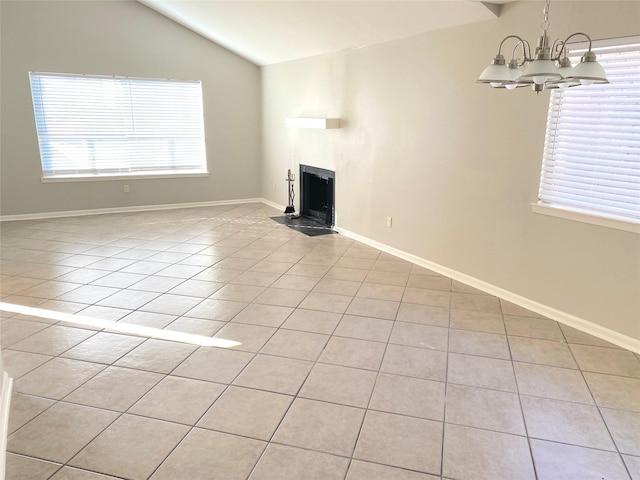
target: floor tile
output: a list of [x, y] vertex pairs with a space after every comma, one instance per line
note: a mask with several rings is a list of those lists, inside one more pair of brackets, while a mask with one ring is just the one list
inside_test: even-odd
[[166, 293], [184, 282], [184, 279], [167, 277], [151, 276], [138, 282], [130, 287], [133, 290], [139, 290], [147, 292]]
[[640, 412], [640, 379], [585, 372], [584, 377], [598, 406], [603, 407], [631, 411], [636, 412]]
[[224, 287], [224, 283], [189, 279], [185, 281], [169, 291], [168, 293], [178, 295], [193, 296], [203, 298], [209, 297], [214, 294], [219, 290]]
[[461, 385], [449, 384], [447, 388], [446, 403], [446, 422], [454, 424], [478, 428], [517, 435], [525, 435], [526, 433], [519, 397], [516, 393], [505, 392]]
[[303, 291], [298, 290], [277, 288], [269, 287], [253, 301], [256, 303], [267, 305], [276, 305], [288, 307], [297, 307], [302, 301], [306, 297], [307, 293]]
[[618, 453], [610, 452], [563, 444], [532, 439], [531, 447], [539, 480], [548, 480], [601, 479], [627, 479], [628, 477], [625, 467]]
[[199, 303], [204, 303], [201, 298], [182, 295], [164, 294], [141, 306], [141, 310], [150, 312], [167, 314], [179, 316], [189, 312], [189, 316], [192, 316], [200, 318], [210, 318], [208, 317], [204, 317], [196, 313], [204, 309], [205, 305], [203, 305], [201, 309]]
[[8, 434], [12, 433], [53, 405], [55, 402], [49, 399], [22, 394], [14, 392], [12, 396], [9, 415], [8, 430]]
[[369, 405], [369, 409], [441, 421], [444, 421], [445, 391], [445, 384], [428, 380], [380, 373]]
[[452, 383], [485, 388], [510, 392], [518, 392], [516, 384], [512, 365], [510, 361], [452, 353], [449, 353], [447, 380]]
[[[152, 419], [125, 414], [118, 419], [92, 441], [70, 461], [68, 465], [110, 475], [139, 480], [147, 479], [151, 474], [188, 432], [188, 426]], [[112, 461], [117, 458], [117, 462]]]
[[129, 413], [183, 424], [194, 425], [225, 389], [224, 385], [216, 383], [180, 377], [168, 376], [161, 381], [128, 410]]
[[218, 300], [224, 300], [242, 302], [248, 303], [251, 302], [261, 294], [265, 289], [264, 287], [247, 285], [239, 285], [227, 284], [211, 295], [211, 298]]
[[409, 376], [438, 381], [445, 381], [447, 366], [447, 354], [444, 352], [426, 349], [395, 345], [388, 345], [385, 353], [383, 362], [379, 371], [393, 374]]
[[394, 324], [392, 333], [388, 343], [423, 348], [436, 350], [447, 351], [448, 345], [448, 338], [449, 330], [445, 328], [432, 326], [401, 322], [397, 321]]
[[312, 363], [300, 360], [258, 354], [251, 362], [243, 372], [238, 377], [234, 382], [235, 385], [292, 395], [297, 393], [310, 371], [313, 365]]
[[146, 275], [133, 273], [121, 272], [114, 272], [93, 281], [91, 284], [101, 286], [119, 288], [121, 289], [126, 288], [146, 278]]
[[310, 480], [342, 480], [349, 464], [349, 459], [327, 454], [276, 444], [269, 444], [263, 456], [258, 463], [250, 478], [252, 480], [298, 480], [302, 478]]
[[631, 455], [640, 456], [640, 413], [602, 408], [600, 410], [612, 436], [620, 452]]
[[62, 466], [55, 463], [15, 454], [6, 453], [6, 480], [46, 480]]
[[505, 334], [505, 327], [502, 315], [494, 313], [479, 312], [475, 312], [463, 310], [451, 309], [451, 320], [450, 327], [456, 329], [478, 331], [499, 334]]
[[49, 361], [52, 357], [43, 355], [4, 349], [2, 350], [3, 361], [3, 365], [9, 376], [16, 380], [45, 363]]
[[430, 290], [423, 288], [419, 288], [408, 286], [405, 290], [402, 300], [403, 302], [415, 304], [436, 306], [449, 308], [450, 304], [450, 294], [448, 291], [434, 290]]
[[346, 311], [347, 314], [379, 318], [391, 320], [395, 319], [400, 303], [392, 301], [357, 297], [352, 300]]
[[370, 480], [374, 479], [397, 480], [438, 480], [441, 478], [426, 474], [420, 473], [394, 467], [391, 467], [358, 460], [352, 460], [349, 469], [346, 480]]
[[525, 308], [502, 299], [500, 301], [502, 312], [505, 315], [509, 315], [525, 317], [530, 317], [545, 318], [545, 317]]
[[362, 283], [356, 294], [357, 297], [368, 298], [399, 302], [401, 301], [404, 293], [404, 287], [398, 286], [367, 283]]
[[528, 431], [530, 437], [604, 450], [615, 451], [615, 446], [598, 410], [595, 406], [579, 404], [535, 397], [522, 396], [521, 399], [523, 411]]
[[640, 378], [640, 360], [630, 351], [614, 348], [606, 348], [597, 346], [577, 345], [571, 345], [571, 350], [580, 368], [584, 371], [623, 376]]
[[348, 457], [352, 454], [360, 429], [364, 415], [364, 410], [347, 406], [299, 398], [294, 401], [275, 434], [273, 438], [274, 442]]
[[451, 295], [451, 303], [450, 305], [452, 309], [466, 310], [478, 312], [493, 313], [499, 314], [501, 312], [499, 299], [496, 297], [485, 295], [479, 295], [453, 292]]
[[76, 289], [79, 288], [79, 284], [73, 283], [50, 280], [20, 291], [19, 294], [23, 296], [36, 297], [50, 299], [55, 298], [61, 295]]
[[506, 336], [497, 334], [478, 331], [451, 329], [449, 335], [449, 352], [497, 358], [507, 360], [511, 359], [510, 351]]
[[388, 342], [394, 323], [388, 320], [352, 315], [344, 315], [334, 332], [334, 335], [372, 341], [384, 342]]
[[313, 292], [340, 295], [355, 296], [362, 284], [356, 281], [332, 279], [330, 278], [323, 278], [317, 283], [313, 289]]
[[407, 286], [410, 287], [432, 290], [436, 290], [448, 292], [451, 291], [452, 281], [450, 278], [440, 276], [420, 275], [411, 274], [408, 281]]
[[[234, 284], [250, 285], [264, 287], [268, 287], [272, 285], [280, 276], [280, 274], [274, 273], [261, 272], [253, 271], [247, 271], [242, 273], [230, 282]], [[292, 269], [288, 272], [290, 272], [296, 267], [292, 267]]]
[[174, 375], [215, 382], [228, 384], [246, 367], [253, 357], [251, 353], [212, 347], [201, 347], [184, 361], [172, 372]]
[[631, 480], [640, 480], [640, 457], [638, 457], [627, 455], [622, 455], [622, 456], [630, 474], [631, 474]]
[[177, 317], [173, 315], [168, 315], [156, 313], [140, 311], [135, 311], [124, 317], [120, 321], [128, 324], [145, 326], [162, 329], [175, 321]]
[[136, 347], [127, 354], [114, 363], [117, 366], [160, 373], [169, 373], [192, 353], [196, 350], [196, 346], [187, 344], [155, 339], [148, 339], [143, 343]]
[[380, 271], [372, 271], [367, 274], [364, 281], [367, 283], [371, 283], [396, 286], [405, 287], [408, 280], [409, 275], [405, 273], [386, 272]]
[[[33, 334], [29, 337], [12, 345], [11, 348], [17, 350], [53, 356], [57, 356], [95, 334], [94, 331], [56, 325], [52, 325], [45, 329]], [[4, 322], [2, 326], [4, 337]]]
[[341, 314], [345, 312], [354, 297], [324, 293], [311, 292], [304, 299], [299, 306], [301, 308], [311, 310], [316, 310]]
[[144, 341], [144, 338], [103, 332], [100, 332], [67, 351], [63, 355], [64, 357], [79, 360], [110, 364], [114, 362], [132, 350]]
[[271, 286], [277, 288], [283, 288], [287, 289], [298, 290], [308, 292], [312, 290], [319, 280], [318, 278], [314, 277], [291, 275], [289, 274], [284, 274], [274, 282]]
[[150, 479], [155, 480], [172, 480], [178, 478], [202, 478], [205, 474], [207, 479], [216, 480], [244, 480], [250, 472], [264, 450], [266, 444], [257, 440], [201, 429], [193, 429], [184, 440], [171, 454]]
[[55, 462], [66, 463], [99, 433], [115, 420], [119, 415], [115, 412], [78, 405], [63, 403], [58, 403], [11, 435], [8, 440], [8, 451]]
[[568, 346], [562, 342], [524, 337], [508, 336], [512, 356], [515, 361], [540, 364], [565, 368], [570, 368], [577, 369], [578, 367]]
[[354, 456], [357, 460], [374, 461], [391, 466], [399, 467], [426, 473], [439, 474], [441, 467], [443, 424], [439, 422], [374, 411], [369, 410], [366, 415]]
[[293, 401], [293, 397], [271, 392], [230, 386], [201, 419], [197, 425], [200, 427], [262, 440], [269, 441]]
[[499, 478], [525, 480], [532, 480], [536, 478], [527, 439], [524, 437], [455, 425], [445, 424], [443, 452], [443, 476], [449, 478], [460, 478], [478, 480], [494, 480]]
[[56, 297], [59, 300], [89, 304], [93, 304], [102, 300], [111, 295], [118, 292], [118, 288], [89, 285], [81, 286], [69, 292]]
[[282, 328], [326, 334], [333, 333], [341, 319], [343, 315], [335, 313], [312, 310], [305, 310], [297, 307], [282, 325]]
[[99, 408], [124, 412], [156, 384], [162, 379], [161, 375], [154, 373], [117, 367], [108, 367], [64, 398], [66, 402], [80, 404]]
[[318, 363], [313, 368], [299, 393], [300, 397], [362, 408], [367, 408], [376, 380], [376, 373], [371, 371]]
[[251, 352], [257, 352], [266, 344], [276, 331], [275, 328], [238, 323], [228, 323], [217, 332], [214, 337], [237, 342], [241, 344], [231, 349]]
[[333, 336], [330, 339], [318, 360], [319, 362], [350, 367], [372, 370], [378, 370], [380, 366], [385, 350], [385, 344], [381, 343]]
[[54, 475], [50, 480], [120, 480], [116, 477], [110, 476], [92, 472], [85, 470], [78, 469], [71, 467], [65, 466]]
[[226, 322], [185, 317], [180, 317], [163, 328], [165, 329], [179, 332], [205, 336], [211, 336], [227, 324]]
[[55, 358], [50, 361], [37, 368], [14, 382], [14, 391], [54, 399], [60, 399], [62, 398], [104, 369], [104, 365], [75, 360], [59, 358]]
[[270, 305], [250, 304], [230, 321], [236, 322], [271, 327], [280, 327], [292, 312], [294, 309], [289, 307], [275, 306]]
[[517, 362], [513, 363], [514, 368], [518, 385], [519, 393], [522, 394], [567, 401], [589, 404], [593, 404], [593, 399], [582, 375], [579, 371], [575, 370], [540, 365], [528, 364]]
[[505, 315], [504, 321], [508, 336], [518, 336], [558, 341], [560, 342], [564, 341], [564, 337], [557, 322], [549, 319], [539, 318], [516, 317]]
[[368, 269], [344, 268], [346, 267], [335, 266], [329, 270], [325, 276], [325, 278], [350, 281], [363, 282], [368, 273]]
[[323, 350], [330, 336], [320, 334], [293, 330], [279, 329], [269, 340], [261, 350], [261, 353], [266, 354], [311, 361], [315, 361]]

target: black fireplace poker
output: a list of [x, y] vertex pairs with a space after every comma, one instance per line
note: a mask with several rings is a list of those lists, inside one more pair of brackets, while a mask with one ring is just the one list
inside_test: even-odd
[[295, 196], [294, 189], [294, 185], [295, 177], [290, 168], [288, 171], [286, 182], [288, 183], [288, 204], [284, 210], [284, 214], [291, 218], [297, 218], [300, 216], [295, 213], [294, 200]]

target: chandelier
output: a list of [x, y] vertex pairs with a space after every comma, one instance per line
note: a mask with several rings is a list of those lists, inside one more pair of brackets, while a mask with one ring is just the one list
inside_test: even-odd
[[[530, 86], [537, 93], [546, 89], [571, 87], [585, 85], [609, 83], [603, 68], [596, 60], [596, 56], [591, 50], [591, 39], [586, 33], [578, 32], [570, 35], [564, 40], [555, 40], [551, 45], [548, 37], [550, 0], [546, 0], [541, 27], [542, 33], [538, 40], [534, 55], [531, 54], [531, 46], [527, 41], [516, 35], [509, 35], [501, 41], [497, 55], [492, 59], [491, 64], [484, 69], [477, 82], [488, 84], [494, 88], [514, 89], [519, 87]], [[588, 39], [589, 43], [588, 51], [583, 55], [579, 64], [573, 67], [567, 55], [567, 42], [572, 38], [581, 35]], [[511, 58], [507, 64], [501, 52], [504, 42], [510, 39], [517, 39]], [[521, 49], [522, 58], [517, 58], [516, 53]]]

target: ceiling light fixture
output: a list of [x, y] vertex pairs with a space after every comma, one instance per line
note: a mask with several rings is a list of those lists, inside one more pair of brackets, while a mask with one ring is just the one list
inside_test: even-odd
[[[509, 35], [501, 41], [497, 55], [493, 58], [490, 65], [483, 70], [477, 82], [488, 84], [494, 88], [514, 89], [519, 87], [530, 86], [537, 93], [545, 89], [573, 87], [573, 86], [609, 83], [603, 68], [596, 60], [596, 56], [591, 50], [591, 39], [587, 34], [580, 32], [569, 35], [564, 41], [556, 40], [550, 45], [548, 36], [550, 0], [546, 0], [543, 12], [544, 17], [541, 26], [542, 34], [538, 40], [534, 55], [531, 54], [531, 47], [527, 41], [516, 35]], [[572, 38], [579, 35], [585, 36], [589, 42], [588, 51], [583, 55], [579, 64], [573, 68], [567, 54], [567, 42]], [[510, 39], [518, 39], [513, 49], [511, 59], [507, 64], [501, 52], [504, 42]], [[515, 57], [520, 46], [522, 50], [522, 59]]]

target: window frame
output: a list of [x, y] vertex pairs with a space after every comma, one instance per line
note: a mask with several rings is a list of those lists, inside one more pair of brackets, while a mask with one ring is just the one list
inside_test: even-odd
[[[640, 233], [640, 219], [600, 211], [595, 207], [590, 209], [546, 202], [541, 200], [542, 181], [544, 174], [544, 162], [540, 170], [538, 197], [536, 202], [530, 204], [534, 213], [546, 215], [599, 226], [636, 233]], [[640, 43], [640, 35], [631, 36], [600, 40], [592, 41], [594, 48], [630, 45]], [[588, 46], [588, 42], [577, 42], [567, 46], [569, 51], [584, 49]], [[549, 113], [545, 130], [545, 146], [548, 138], [548, 122], [552, 120]], [[549, 109], [553, 103], [553, 99], [550, 95], [549, 102]], [[575, 87], [579, 88], [591, 88], [589, 87]]]
[[[42, 183], [59, 183], [146, 179], [207, 177], [210, 175], [207, 155], [204, 114], [204, 101], [201, 81], [116, 76], [60, 73], [42, 72], [29, 72], [30, 93], [32, 102], [39, 153]], [[159, 164], [157, 170], [143, 168], [138, 162], [138, 166], [127, 157], [126, 167], [129, 171], [116, 172], [112, 170], [119, 168], [108, 164], [100, 166], [98, 170], [102, 169], [111, 171], [91, 173], [83, 170], [90, 170], [77, 167], [77, 173], [67, 173], [47, 175], [45, 169], [45, 158], [43, 150], [43, 142], [38, 122], [44, 118], [44, 109], [39, 111], [36, 104], [42, 105], [42, 96], [36, 100], [36, 93], [34, 89], [33, 76], [40, 77], [55, 77], [62, 78], [66, 77], [81, 82], [85, 79], [89, 81], [114, 80], [113, 84], [127, 82], [143, 84], [154, 83], [161, 85], [179, 84], [193, 89], [195, 84], [199, 96], [194, 115], [195, 121], [193, 132], [198, 132], [195, 136], [200, 152], [193, 164], [187, 168], [166, 168], [171, 163]], [[100, 139], [98, 130], [91, 138], [78, 132], [76, 142], [86, 141], [93, 142]], [[129, 140], [128, 135], [123, 134], [128, 139], [123, 144], [126, 151], [134, 143]], [[135, 118], [133, 105], [125, 114]], [[155, 141], [167, 140], [172, 137], [159, 135]], [[166, 109], [163, 113], [168, 116], [175, 112]], [[144, 151], [144, 147], [135, 146], [133, 150]], [[131, 132], [132, 136], [138, 136], [142, 135]], [[175, 158], [170, 152], [171, 162]]]

